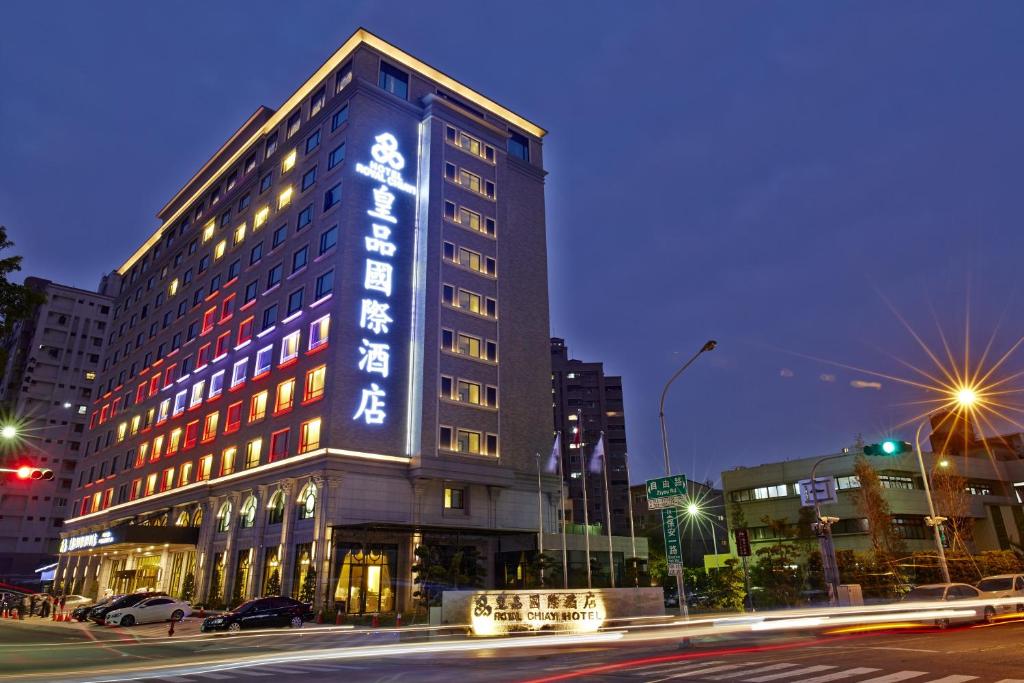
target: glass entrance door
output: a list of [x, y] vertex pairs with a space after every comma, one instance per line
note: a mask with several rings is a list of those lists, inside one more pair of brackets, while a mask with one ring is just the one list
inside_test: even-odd
[[394, 571], [397, 566], [397, 545], [366, 545], [341, 543], [334, 556], [341, 561], [335, 595], [335, 601], [339, 609], [351, 614], [394, 612], [395, 586]]

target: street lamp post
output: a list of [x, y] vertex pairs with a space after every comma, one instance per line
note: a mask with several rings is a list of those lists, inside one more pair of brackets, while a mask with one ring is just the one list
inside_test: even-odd
[[922, 478], [929, 509], [929, 517], [927, 521], [933, 530], [936, 547], [944, 582], [950, 584], [950, 577], [940, 531], [940, 527], [944, 519], [937, 517], [932, 496], [928, 473], [925, 466], [920, 445], [921, 433], [929, 418], [925, 418], [918, 426], [915, 435], [915, 449]]
[[814, 500], [815, 516], [815, 530], [819, 540], [819, 545], [825, 581], [828, 588], [830, 603], [835, 604], [839, 597], [840, 576], [831, 529], [832, 524], [838, 520], [833, 517], [822, 517], [816, 479], [816, 471], [819, 465], [828, 460], [847, 457], [846, 452], [822, 457], [815, 462], [811, 469], [810, 482], [811, 489]]
[[[676, 379], [703, 353], [714, 349], [717, 345], [716, 340], [709, 340], [678, 370], [672, 375], [664, 387], [660, 397], [659, 406], [659, 419], [662, 441], [665, 471], [665, 476], [671, 476], [671, 467], [664, 408], [666, 396], [669, 388]], [[676, 574], [677, 590], [681, 614], [688, 619], [688, 608], [686, 604], [685, 590], [682, 572]]]

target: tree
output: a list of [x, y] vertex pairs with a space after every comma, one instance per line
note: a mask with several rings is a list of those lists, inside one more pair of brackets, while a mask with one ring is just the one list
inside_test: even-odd
[[864, 456], [857, 456], [854, 465], [854, 472], [859, 481], [859, 487], [854, 495], [858, 511], [866, 520], [869, 536], [876, 559], [883, 562], [905, 552], [905, 545], [893, 528], [891, 511], [877, 472]]
[[207, 601], [210, 606], [216, 606], [221, 602], [222, 565], [215, 563], [211, 572], [211, 581], [208, 593], [208, 597]]
[[973, 519], [969, 514], [970, 498], [967, 488], [968, 480], [958, 472], [954, 463], [947, 458], [944, 465], [938, 464], [932, 469], [931, 478], [936, 513], [947, 518], [943, 525], [947, 537], [950, 554], [970, 554], [970, 545], [973, 541]]
[[316, 571], [311, 563], [307, 568], [299, 594], [299, 601], [307, 603], [312, 603], [315, 597], [316, 583]]
[[446, 590], [455, 590], [481, 587], [485, 573], [479, 551], [475, 546], [460, 547], [441, 545], [428, 545], [424, 544], [417, 547], [415, 551], [416, 561], [412, 568], [415, 584], [419, 587], [413, 594], [420, 607], [426, 608], [440, 605], [442, 593]]
[[[7, 279], [10, 274], [21, 270], [22, 256], [9, 256], [0, 260], [0, 339], [7, 339], [11, 334], [15, 323], [30, 317], [38, 306], [47, 299], [43, 293], [23, 285], [12, 283]], [[0, 252], [13, 247], [14, 243], [8, 239], [6, 227], [0, 224]], [[0, 346], [0, 368], [5, 368], [7, 361], [7, 350]]]
[[527, 558], [523, 566], [523, 588], [544, 588], [562, 585], [562, 576], [561, 563], [546, 553], [536, 553]]
[[183, 580], [181, 599], [186, 602], [191, 602], [194, 594], [195, 584], [195, 578], [193, 573], [189, 572], [185, 576]]
[[763, 590], [763, 596], [758, 598], [759, 603], [768, 606], [794, 606], [802, 600], [800, 594], [804, 582], [799, 563], [801, 553], [796, 543], [791, 541], [801, 532], [785, 518], [772, 518], [766, 515], [760, 520], [768, 527], [773, 538], [777, 539], [775, 543], [758, 548], [755, 553], [758, 559], [750, 570], [752, 583]]
[[279, 596], [281, 592], [281, 587], [279, 570], [275, 567], [268, 578], [265, 591], [265, 595], [270, 596]]

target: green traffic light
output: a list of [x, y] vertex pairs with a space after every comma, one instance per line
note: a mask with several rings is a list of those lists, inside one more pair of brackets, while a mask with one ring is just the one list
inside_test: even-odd
[[882, 444], [882, 449], [884, 453], [891, 455], [897, 452], [897, 446], [896, 442], [892, 441], [884, 441]]

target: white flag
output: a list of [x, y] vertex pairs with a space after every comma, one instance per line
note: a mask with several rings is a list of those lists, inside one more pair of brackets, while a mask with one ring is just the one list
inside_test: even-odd
[[604, 440], [603, 431], [592, 453], [590, 463], [590, 473], [601, 473], [604, 466], [605, 449]]
[[544, 470], [549, 473], [555, 473], [559, 471], [559, 461], [561, 457], [561, 431], [557, 432], [553, 447], [548, 461]]

